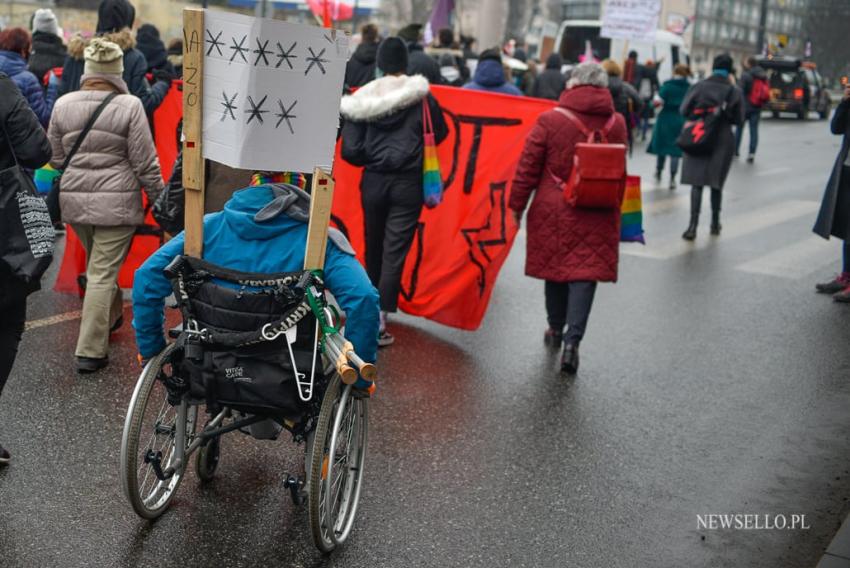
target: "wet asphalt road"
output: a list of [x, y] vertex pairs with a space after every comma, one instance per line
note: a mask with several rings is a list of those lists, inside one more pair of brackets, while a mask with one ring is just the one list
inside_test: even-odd
[[[545, 324], [541, 283], [523, 277], [524, 239], [521, 234], [499, 280], [484, 327], [471, 334], [403, 316], [394, 323], [397, 344], [381, 354], [382, 380], [372, 407], [367, 477], [354, 534], [344, 549], [325, 559], [313, 548], [305, 509], [294, 507], [281, 483], [284, 471], [298, 471], [304, 452], [287, 440], [259, 443], [237, 433], [225, 438], [217, 480], [201, 487], [192, 467], [170, 511], [153, 525], [137, 518], [122, 497], [118, 475], [120, 437], [126, 408], [137, 374], [131, 330], [126, 326], [115, 337], [109, 370], [82, 378], [72, 371], [77, 319], [29, 330], [0, 405], [0, 440], [14, 452], [14, 464], [0, 472], [0, 563], [3, 567], [150, 566], [271, 566], [786, 567], [813, 567], [849, 509], [850, 486], [850, 309], [813, 293], [813, 283], [837, 271], [838, 245], [812, 239], [811, 224], [840, 139], [829, 135], [826, 122], [763, 121], [761, 151], [756, 165], [735, 164], [727, 188], [723, 237], [709, 239], [705, 219], [695, 246], [683, 245], [679, 236], [687, 221], [687, 192], [653, 188], [651, 159], [639, 148], [631, 168], [645, 175], [647, 247], [624, 245], [619, 284], [601, 286], [582, 351], [581, 373], [571, 380], [557, 374], [557, 356], [546, 351], [540, 341]], [[698, 513], [804, 514], [809, 530], [708, 530], [698, 528]], [[30, 297], [30, 321], [79, 309], [79, 299], [46, 291]]]

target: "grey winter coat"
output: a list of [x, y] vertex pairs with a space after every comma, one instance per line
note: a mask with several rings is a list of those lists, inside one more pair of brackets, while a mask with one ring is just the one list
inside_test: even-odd
[[691, 87], [679, 109], [683, 117], [691, 117], [695, 109], [714, 107], [725, 105], [719, 130], [714, 149], [711, 154], [697, 156], [685, 154], [681, 182], [687, 185], [708, 187], [722, 189], [730, 169], [736, 145], [732, 126], [742, 125], [744, 118], [744, 104], [740, 89], [729, 82], [728, 78], [717, 75], [713, 75]]
[[850, 239], [850, 168], [844, 165], [850, 151], [850, 100], [843, 100], [836, 109], [831, 124], [831, 132], [836, 135], [843, 135], [842, 145], [824, 193], [821, 206], [813, 231], [817, 234], [827, 239], [832, 236], [845, 240]]
[[[128, 94], [127, 87], [121, 79], [107, 75], [83, 76], [83, 87], [89, 80], [112, 84], [121, 93], [106, 106], [62, 176], [60, 200], [63, 222], [107, 226], [130, 226], [143, 224], [144, 214], [141, 191], [143, 186], [152, 204], [164, 187], [158, 157], [142, 103], [137, 97]], [[111, 90], [80, 90], [61, 97], [57, 102], [52, 115], [48, 133], [53, 153], [51, 166], [60, 168], [78, 136], [97, 107], [107, 96]]]

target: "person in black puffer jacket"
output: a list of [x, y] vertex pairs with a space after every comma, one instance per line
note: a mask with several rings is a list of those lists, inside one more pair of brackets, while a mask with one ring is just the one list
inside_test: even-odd
[[443, 83], [439, 63], [432, 57], [425, 52], [420, 42], [422, 24], [410, 24], [398, 32], [398, 37], [406, 43], [408, 51], [408, 61], [407, 74], [412, 76], [417, 74], [425, 77], [429, 83], [438, 85]]
[[44, 86], [46, 73], [54, 68], [62, 68], [67, 54], [67, 49], [63, 42], [55, 14], [49, 9], [38, 9], [34, 14], [32, 24], [32, 44], [28, 64], [29, 69]]
[[378, 28], [373, 24], [365, 24], [361, 30], [361, 43], [357, 47], [347, 64], [345, 76], [345, 86], [347, 90], [362, 86], [369, 82], [375, 78], [377, 47], [378, 49]]
[[379, 345], [389, 345], [394, 340], [386, 330], [386, 313], [396, 311], [404, 262], [413, 240], [423, 203], [423, 103], [429, 105], [436, 142], [441, 143], [449, 134], [440, 106], [429, 92], [429, 85], [425, 77], [404, 75], [408, 65], [407, 48], [401, 38], [389, 37], [380, 44], [377, 54], [377, 67], [385, 75], [367, 84], [352, 95], [344, 96], [341, 103], [341, 113], [345, 119], [342, 135], [342, 158], [348, 162], [364, 168], [361, 184], [361, 195], [365, 221], [367, 273], [380, 293], [382, 315]]
[[173, 65], [169, 62], [165, 45], [161, 39], [159, 30], [153, 24], [144, 24], [138, 28], [136, 35], [136, 47], [144, 56], [147, 63], [147, 73], [153, 73], [158, 70], [164, 70], [173, 76], [175, 72]]
[[566, 85], [566, 79], [561, 70], [563, 63], [561, 56], [557, 53], [553, 53], [548, 56], [545, 69], [537, 78], [534, 82], [531, 92], [531, 96], [545, 99], [558, 100]]
[[[0, 117], [3, 127], [0, 131], [0, 170], [12, 167], [15, 163], [12, 153], [13, 147], [20, 166], [28, 168], [37, 168], [49, 161], [52, 156], [51, 147], [45, 133], [37, 118], [13, 81], [5, 73], [0, 73]], [[39, 283], [24, 283], [13, 276], [5, 263], [0, 260], [0, 391], [1, 393], [13, 366], [26, 320], [26, 296], [39, 289]], [[8, 463], [10, 458], [9, 452], [0, 445], [0, 465]], [[4, 133], [8, 134], [9, 140]]]
[[[173, 76], [164, 70], [157, 70], [154, 74], [154, 85], [150, 84], [146, 77], [148, 65], [144, 55], [135, 47], [136, 43], [130, 30], [135, 18], [135, 8], [126, 0], [102, 0], [98, 10], [97, 35], [118, 45], [124, 53], [123, 65], [124, 71], [122, 77], [130, 92], [141, 100], [146, 113], [150, 116], [162, 102], [170, 87]], [[61, 95], [79, 90], [85, 62], [82, 54], [89, 41], [77, 36], [70, 40], [68, 48], [69, 54], [65, 61], [59, 93]]]

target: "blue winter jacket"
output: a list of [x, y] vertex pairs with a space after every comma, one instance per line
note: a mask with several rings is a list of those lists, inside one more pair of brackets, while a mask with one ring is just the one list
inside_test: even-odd
[[0, 50], [0, 71], [6, 74], [11, 78], [27, 101], [31, 109], [35, 113], [43, 127], [47, 128], [57, 94], [57, 87], [55, 83], [49, 85], [46, 95], [39, 81], [32, 72], [28, 70], [26, 60], [18, 53]]
[[[223, 211], [206, 215], [204, 219], [204, 259], [218, 265], [241, 271], [266, 273], [299, 271], [303, 269], [308, 224], [294, 220], [284, 214], [262, 223], [254, 222], [254, 215], [274, 198], [272, 191], [267, 185], [238, 190], [226, 203]], [[379, 296], [362, 266], [353, 255], [345, 253], [330, 240], [327, 247], [324, 275], [325, 284], [347, 315], [346, 335], [364, 361], [376, 361], [379, 324]], [[135, 273], [133, 292], [133, 320], [138, 348], [143, 358], [149, 358], [160, 352], [166, 345], [163, 332], [164, 318], [164, 300], [172, 291], [170, 281], [163, 275], [163, 269], [177, 256], [183, 253], [184, 236], [181, 232], [152, 255]]]
[[485, 59], [477, 64], [472, 81], [462, 87], [468, 89], [500, 93], [519, 96], [523, 95], [520, 89], [506, 81], [503, 68], [501, 62], [491, 59]]

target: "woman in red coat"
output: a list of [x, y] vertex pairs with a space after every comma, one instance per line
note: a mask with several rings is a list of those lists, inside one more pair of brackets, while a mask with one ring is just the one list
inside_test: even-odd
[[[519, 223], [530, 198], [534, 195], [528, 214], [526, 275], [545, 280], [545, 296], [549, 327], [544, 336], [544, 344], [557, 348], [564, 343], [561, 366], [563, 371], [572, 374], [578, 370], [578, 348], [585, 331], [597, 283], [617, 280], [620, 226], [620, 211], [615, 209], [583, 209], [567, 205], [557, 179], [569, 179], [576, 144], [586, 140], [576, 125], [559, 111], [551, 110], [542, 114], [529, 135], [514, 178], [509, 205]], [[597, 63], [587, 63], [576, 67], [557, 105], [573, 112], [589, 130], [601, 130], [614, 112], [613, 102], [607, 86], [607, 74]], [[622, 116], [618, 116], [608, 135], [608, 143], [627, 143], [626, 126]]]

